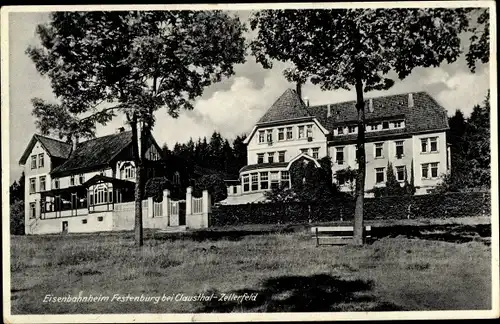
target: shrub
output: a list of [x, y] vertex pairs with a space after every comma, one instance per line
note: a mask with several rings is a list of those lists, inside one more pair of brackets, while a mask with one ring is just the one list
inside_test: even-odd
[[15, 200], [10, 206], [10, 233], [14, 235], [25, 235], [25, 225], [24, 200]]
[[223, 200], [227, 198], [227, 188], [224, 181], [222, 177], [216, 174], [208, 174], [203, 176], [196, 180], [193, 194], [198, 197], [200, 197], [203, 190], [208, 190], [212, 198], [212, 204]]
[[[216, 226], [252, 224], [278, 224], [295, 223], [326, 222], [353, 219], [355, 202], [352, 198], [334, 198], [328, 203], [290, 201], [286, 203], [279, 202], [238, 205], [221, 205], [213, 208], [210, 223]], [[365, 198], [365, 220], [386, 219], [431, 218], [466, 217], [491, 214], [491, 208], [490, 193], [482, 192], [472, 192], [468, 193], [433, 194], [417, 196], [396, 196], [377, 198]]]

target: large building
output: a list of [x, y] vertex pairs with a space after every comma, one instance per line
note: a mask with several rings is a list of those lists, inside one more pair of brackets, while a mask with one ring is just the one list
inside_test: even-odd
[[[246, 140], [248, 156], [247, 165], [241, 169], [239, 183], [229, 186], [227, 204], [255, 202], [264, 200], [263, 192], [290, 181], [290, 165], [298, 159], [307, 158], [316, 161], [326, 156], [331, 157], [334, 179], [342, 190], [349, 190], [351, 184], [337, 175], [337, 171], [348, 168], [357, 169], [356, 153], [357, 123], [357, 112], [354, 101], [316, 106], [310, 106], [293, 90], [287, 89], [260, 119], [253, 128]], [[417, 188], [417, 194], [423, 194], [432, 190], [437, 184], [442, 174], [448, 171], [450, 163], [446, 135], [448, 122], [446, 110], [425, 92], [416, 92], [367, 99], [365, 112], [366, 128], [366, 181], [365, 188], [368, 197], [372, 188], [385, 186], [388, 162], [392, 164], [398, 181], [403, 183], [413, 168], [414, 184]]]
[[[133, 228], [133, 212], [124, 216], [119, 213], [123, 208], [123, 204], [134, 201], [136, 170], [132, 153], [132, 132], [121, 128], [114, 134], [79, 142], [74, 140], [70, 143], [37, 134], [33, 135], [19, 162], [24, 167], [25, 181], [25, 233], [30, 234], [70, 232], [89, 232], [128, 229]], [[155, 177], [166, 177], [172, 184], [171, 188], [181, 190], [185, 194], [185, 188], [190, 185], [193, 172], [186, 167], [186, 163], [177, 161], [174, 157], [162, 157], [162, 151], [151, 134], [146, 140], [146, 180]], [[145, 226], [165, 226], [170, 222], [145, 220]], [[128, 223], [123, 223], [126, 218]]]

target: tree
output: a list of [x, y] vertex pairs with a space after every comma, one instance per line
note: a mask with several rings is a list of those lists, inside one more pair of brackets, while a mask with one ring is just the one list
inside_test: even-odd
[[336, 171], [336, 179], [341, 179], [348, 185], [349, 191], [352, 196], [354, 196], [355, 192], [355, 181], [357, 177], [357, 173], [358, 173], [357, 169], [354, 169], [349, 166], [347, 168]]
[[27, 53], [35, 64], [38, 72], [50, 79], [53, 92], [60, 101], [56, 104], [50, 104], [38, 99], [33, 100], [34, 108], [33, 113], [37, 118], [37, 127], [45, 134], [54, 133], [62, 137], [94, 137], [96, 125], [108, 123], [119, 112], [124, 114], [132, 129], [134, 161], [137, 167], [135, 194], [135, 241], [140, 247], [143, 243], [141, 199], [144, 185], [145, 153], [145, 140], [152, 130], [155, 120], [154, 112], [165, 106], [169, 115], [176, 118], [181, 110], [193, 108], [193, 100], [202, 94], [204, 88], [234, 73], [233, 64], [244, 62], [244, 27], [238, 19], [220, 11], [142, 11], [78, 12], [52, 12], [49, 24], [37, 26], [37, 33], [41, 43], [40, 47], [28, 47]]
[[9, 188], [10, 200], [10, 233], [14, 235], [23, 235], [25, 230], [25, 212], [24, 208], [25, 192], [25, 175], [23, 171], [19, 180], [14, 182]]
[[195, 196], [201, 196], [202, 190], [207, 190], [210, 194], [212, 199], [212, 203], [219, 202], [227, 198], [227, 188], [224, 181], [220, 175], [214, 174], [207, 174], [202, 176], [196, 180], [193, 192]]
[[365, 115], [364, 92], [375, 90], [388, 90], [395, 82], [388, 73], [394, 71], [401, 80], [409, 75], [414, 68], [421, 67], [439, 66], [443, 61], [450, 63], [455, 62], [461, 53], [459, 34], [467, 30], [469, 21], [469, 9], [455, 8], [410, 8], [406, 9], [343, 9], [321, 10], [265, 10], [254, 13], [250, 20], [251, 29], [257, 31], [257, 35], [250, 45], [253, 55], [266, 68], [272, 67], [272, 60], [291, 62], [293, 66], [283, 72], [288, 80], [301, 84], [309, 80], [314, 84], [320, 85], [322, 90], [347, 89], [355, 88], [358, 131], [357, 140], [359, 171], [356, 181], [356, 203], [354, 219], [354, 244], [359, 245], [363, 244], [363, 209], [366, 167], [365, 162]]
[[470, 40], [469, 50], [466, 56], [467, 63], [471, 71], [475, 72], [476, 64], [478, 60], [484, 63], [489, 62], [490, 51], [489, 32], [489, 8], [477, 8], [473, 10], [473, 14], [477, 15], [476, 23], [471, 26], [468, 31], [472, 33]]

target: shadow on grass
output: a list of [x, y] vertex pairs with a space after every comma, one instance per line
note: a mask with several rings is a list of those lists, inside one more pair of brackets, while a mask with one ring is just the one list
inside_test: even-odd
[[489, 238], [491, 237], [491, 225], [487, 224], [480, 224], [476, 225], [437, 225], [415, 226], [406, 225], [402, 226], [378, 227], [372, 229], [372, 238], [377, 239], [384, 237], [389, 237], [404, 236], [408, 238], [415, 238], [427, 240], [441, 241], [453, 243], [466, 243], [474, 241], [478, 241], [488, 245], [490, 244]]
[[[378, 301], [370, 293], [373, 283], [361, 280], [345, 280], [325, 274], [311, 276], [285, 276], [269, 279], [264, 282], [260, 290], [250, 289], [237, 290], [226, 294], [229, 298], [233, 296], [255, 296], [254, 300], [232, 300], [226, 301], [213, 299], [205, 303], [197, 312], [214, 312], [218, 313], [237, 312], [329, 312], [355, 310], [372, 311], [391, 311], [402, 310], [397, 305]], [[215, 295], [221, 297], [220, 293], [215, 292]]]

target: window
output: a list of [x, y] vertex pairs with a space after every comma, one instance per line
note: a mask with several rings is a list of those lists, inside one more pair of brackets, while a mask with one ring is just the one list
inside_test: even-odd
[[96, 219], [100, 222], [104, 221], [103, 220], [103, 217], [101, 216], [100, 216]]
[[289, 140], [293, 139], [293, 128], [291, 127], [287, 127], [286, 130], [286, 139]]
[[278, 139], [279, 141], [283, 141], [284, 139], [284, 128], [279, 128], [278, 131]]
[[314, 159], [318, 159], [319, 157], [319, 148], [313, 148], [312, 151], [312, 156]]
[[385, 181], [384, 178], [384, 168], [377, 168], [375, 169], [376, 171], [376, 183], [383, 183]]
[[342, 165], [344, 161], [344, 147], [337, 147], [336, 150], [336, 160], [337, 164]]
[[37, 167], [37, 157], [38, 156], [34, 155], [32, 156], [31, 157], [31, 169], [36, 169]]
[[40, 191], [45, 191], [46, 189], [46, 178], [45, 176], [41, 176], [40, 179]]
[[176, 185], [180, 185], [180, 174], [177, 170], [176, 172], [174, 172], [172, 179], [172, 183]]
[[268, 129], [270, 130], [267, 130], [267, 141], [268, 143], [272, 143], [273, 139], [272, 136], [273, 138], [272, 134], [273, 136], [272, 131], [272, 129]]
[[249, 175], [244, 175], [243, 178], [243, 190], [244, 192], [248, 192], [250, 190], [249, 179]]
[[298, 129], [298, 138], [300, 139], [305, 137], [304, 130], [305, 132], [305, 127], [303, 126], [299, 126]]
[[102, 176], [105, 176], [105, 170], [102, 170], [98, 173]]
[[281, 162], [285, 162], [285, 155], [286, 151], [280, 151], [278, 154], [278, 161]]
[[396, 156], [399, 160], [403, 155], [404, 157], [404, 141], [396, 141]]
[[280, 182], [279, 176], [279, 172], [277, 171], [272, 171], [271, 174], [271, 189], [274, 189], [279, 187], [279, 180]]
[[258, 173], [252, 173], [251, 176], [251, 190], [254, 191], [258, 190], [259, 184], [258, 177]]
[[430, 152], [435, 152], [439, 151], [437, 149], [437, 137], [433, 137], [431, 138], [430, 139]]
[[382, 129], [389, 129], [389, 122], [386, 121], [382, 123]]
[[373, 131], [378, 130], [378, 126], [380, 125], [376, 124], [370, 124], [369, 126], [371, 131]]
[[79, 183], [80, 185], [84, 183], [85, 182], [85, 178], [83, 174], [80, 174], [79, 177]]
[[427, 164], [422, 164], [422, 178], [427, 179], [429, 178], [429, 172], [428, 174], [429, 170], [429, 165]]
[[39, 168], [43, 168], [44, 166], [44, 153], [40, 153], [38, 156], [38, 166]]
[[344, 128], [342, 127], [337, 127], [337, 131], [338, 135], [342, 135], [344, 132]]
[[346, 183], [344, 174], [340, 173], [336, 175], [337, 182], [338, 186], [339, 184], [340, 186], [345, 184]]
[[274, 152], [269, 152], [268, 155], [268, 163], [274, 163]]
[[312, 125], [307, 125], [307, 136], [308, 138], [312, 138], [313, 136], [313, 132]]
[[125, 179], [131, 179], [135, 178], [135, 167], [129, 164], [124, 169], [125, 175]]
[[289, 187], [289, 183], [290, 177], [289, 171], [281, 171], [281, 187], [283, 188], [287, 188]]
[[265, 141], [265, 135], [264, 137], [265, 132], [263, 131], [259, 131], [259, 135], [258, 140], [259, 138], [259, 143], [264, 143]]
[[29, 205], [29, 218], [31, 219], [36, 218], [36, 203], [32, 202]]
[[233, 194], [237, 194], [237, 186], [233, 186]]
[[421, 138], [421, 151], [422, 153], [426, 153], [427, 151], [427, 138], [423, 138], [422, 140]]
[[397, 166], [396, 169], [396, 176], [398, 181], [404, 181], [405, 179], [405, 166]]
[[356, 126], [348, 126], [348, 133], [355, 133], [356, 131]]
[[111, 202], [111, 197], [110, 195], [108, 199], [108, 190], [106, 186], [101, 184], [102, 185], [97, 185], [95, 189], [94, 190], [94, 203], [95, 205], [109, 203], [107, 202]]
[[395, 121], [394, 124], [394, 128], [402, 128], [402, 121]]
[[308, 154], [309, 149], [307, 148], [303, 148], [305, 149], [300, 149], [301, 153], [306, 154]]
[[437, 178], [438, 176], [438, 163], [431, 163], [431, 177], [433, 178]]
[[383, 156], [383, 143], [375, 143], [375, 158], [382, 158]]
[[70, 177], [70, 186], [74, 186], [75, 184], [75, 176], [73, 175], [71, 176]]
[[36, 178], [30, 178], [30, 182], [29, 193], [32, 194], [36, 192]]
[[260, 164], [264, 163], [264, 153], [258, 153], [257, 156], [257, 163]]
[[54, 179], [54, 187], [55, 189], [59, 189], [60, 182], [59, 179]]
[[87, 224], [87, 219], [82, 219], [82, 224]]
[[260, 175], [260, 188], [261, 190], [265, 190], [269, 188], [269, 181], [268, 183], [269, 177], [268, 172], [261, 172]]

